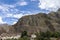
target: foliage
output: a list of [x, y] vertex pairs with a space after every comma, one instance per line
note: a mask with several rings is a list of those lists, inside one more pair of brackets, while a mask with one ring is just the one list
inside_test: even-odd
[[60, 37], [60, 32], [54, 32], [53, 35], [53, 37], [58, 38]]
[[9, 40], [18, 40], [13, 38], [11, 39], [6, 39]]
[[[47, 32], [42, 32], [35, 34], [38, 36], [34, 39], [37, 40], [50, 40], [50, 38], [59, 38], [60, 36], [60, 32], [55, 32], [45, 31]], [[17, 39], [6, 39], [9, 40], [30, 40], [30, 37], [27, 36], [27, 31], [23, 31], [21, 35], [22, 35], [21, 38]]]
[[60, 36], [60, 32], [53, 32], [55, 33], [48, 31], [46, 32], [40, 32], [37, 36], [36, 40], [50, 40], [50, 38], [59, 38]]
[[20, 40], [30, 40], [29, 37], [25, 36], [25, 37], [17, 39]]
[[27, 36], [27, 31], [23, 31], [21, 34], [21, 38], [25, 36]]

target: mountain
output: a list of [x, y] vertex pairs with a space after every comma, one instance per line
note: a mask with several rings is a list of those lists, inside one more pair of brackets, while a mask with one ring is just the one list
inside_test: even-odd
[[60, 32], [60, 8], [57, 12], [53, 12], [53, 11], [47, 14], [45, 13], [39, 13], [37, 14], [24, 16], [20, 18], [16, 24], [12, 25], [4, 24], [0, 24], [0, 36], [2, 34], [6, 34], [6, 33], [10, 35], [11, 34], [21, 33], [23, 31], [27, 31], [29, 33], [36, 33], [41, 31], [44, 32], [49, 31], [53, 32], [57, 31]]
[[53, 11], [47, 14], [45, 13], [39, 13], [35, 15], [29, 15], [21, 17], [15, 25], [13, 25], [14, 28], [17, 33], [24, 31], [27, 31], [29, 33], [33, 33], [40, 32], [41, 31], [46, 32], [47, 30], [53, 32], [57, 31], [60, 32], [60, 8], [57, 12], [53, 12]]
[[14, 33], [14, 29], [11, 25], [5, 24], [0, 24], [0, 35], [3, 33], [10, 33], [8, 34], [13, 33]]

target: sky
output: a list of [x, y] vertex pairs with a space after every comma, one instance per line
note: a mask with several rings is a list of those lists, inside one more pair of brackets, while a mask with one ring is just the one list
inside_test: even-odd
[[42, 12], [46, 13], [52, 11], [57, 11], [60, 7], [60, 0], [0, 0], [0, 24], [6, 24], [4, 23], [11, 25], [15, 24], [18, 20], [20, 18], [23, 16], [35, 14]]

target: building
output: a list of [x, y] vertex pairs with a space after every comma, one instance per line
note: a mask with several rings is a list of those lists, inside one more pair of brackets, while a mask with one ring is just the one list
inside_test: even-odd
[[37, 36], [34, 34], [32, 34], [30, 40], [34, 40]]

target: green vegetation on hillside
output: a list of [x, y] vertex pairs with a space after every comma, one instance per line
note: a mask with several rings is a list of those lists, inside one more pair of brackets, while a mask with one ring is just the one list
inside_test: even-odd
[[[34, 40], [52, 40], [49, 38], [60, 38], [60, 32], [53, 32], [48, 31], [44, 32], [36, 33], [36, 37], [37, 36]], [[6, 39], [9, 40], [30, 40], [32, 38], [28, 36], [27, 31], [23, 31], [21, 35], [21, 38], [17, 39]]]

